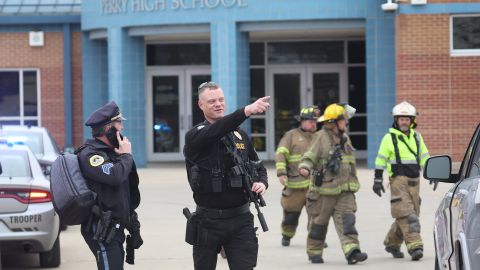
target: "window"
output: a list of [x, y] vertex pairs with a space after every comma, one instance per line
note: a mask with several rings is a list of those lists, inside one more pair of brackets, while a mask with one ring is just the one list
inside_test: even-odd
[[451, 35], [450, 39], [451, 53], [452, 56], [476, 56], [480, 55], [480, 15], [471, 15], [467, 16], [464, 15], [460, 16], [452, 16], [450, 22]]
[[0, 125], [31, 125], [35, 126], [40, 125], [40, 120], [39, 85], [39, 72], [36, 70], [0, 70]]

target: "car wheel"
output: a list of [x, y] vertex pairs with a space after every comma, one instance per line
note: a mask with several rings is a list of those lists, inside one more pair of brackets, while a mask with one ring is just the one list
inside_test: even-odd
[[57, 267], [59, 266], [61, 261], [60, 250], [60, 237], [57, 237], [57, 238], [51, 250], [46, 252], [42, 252], [38, 255], [40, 255], [40, 266], [43, 267]]

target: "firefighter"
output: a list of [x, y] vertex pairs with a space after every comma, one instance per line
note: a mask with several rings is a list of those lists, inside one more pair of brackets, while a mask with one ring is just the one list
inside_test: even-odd
[[333, 217], [334, 224], [342, 245], [342, 250], [349, 265], [364, 261], [368, 258], [367, 254], [361, 251], [358, 238], [358, 233], [355, 226], [356, 219], [355, 214], [357, 207], [354, 193], [358, 191], [360, 187], [357, 177], [353, 146], [346, 132], [349, 120], [355, 112], [354, 108], [348, 105], [336, 104], [331, 104], [326, 109], [324, 113], [318, 120], [324, 124], [308, 151], [304, 154], [299, 165], [299, 172], [302, 176], [306, 177], [312, 174], [312, 183], [307, 194], [306, 210], [310, 217], [308, 229], [307, 252], [309, 259], [312, 263], [324, 263], [322, 256], [327, 231], [330, 218]]
[[394, 258], [403, 258], [404, 256], [400, 249], [401, 244], [405, 242], [408, 252], [411, 256], [412, 260], [417, 261], [423, 257], [423, 245], [420, 233], [420, 224], [419, 217], [421, 200], [419, 195], [420, 185], [419, 178], [420, 172], [429, 156], [428, 150], [420, 133], [414, 130], [417, 125], [415, 121], [417, 114], [416, 108], [404, 100], [393, 108], [392, 113], [394, 119], [392, 127], [382, 140], [378, 152], [375, 163], [376, 166], [374, 180], [373, 190], [379, 197], [385, 190], [383, 184], [383, 170], [388, 171], [391, 194], [391, 215], [395, 220], [390, 229], [384, 241], [385, 250], [393, 255]]
[[300, 123], [298, 128], [292, 129], [285, 133], [281, 139], [278, 146], [275, 159], [276, 163], [277, 176], [279, 181], [284, 187], [282, 191], [281, 204], [283, 211], [283, 219], [281, 224], [282, 238], [282, 246], [290, 246], [290, 240], [295, 234], [301, 212], [306, 203], [306, 194], [310, 185], [310, 178], [299, 175], [298, 170], [298, 166], [300, 159], [307, 149], [314, 138], [317, 127], [317, 120], [320, 115], [320, 111], [317, 106], [312, 106], [301, 110], [300, 114], [295, 117]]

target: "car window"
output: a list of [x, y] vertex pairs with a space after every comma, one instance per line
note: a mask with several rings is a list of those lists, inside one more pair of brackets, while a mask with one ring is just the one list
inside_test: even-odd
[[28, 155], [26, 151], [0, 151], [0, 163], [2, 168], [2, 172], [0, 175], [0, 177], [31, 177], [29, 162], [28, 161]]
[[43, 142], [43, 137], [42, 133], [38, 132], [32, 132], [16, 131], [4, 130], [1, 135], [20, 141], [18, 142], [22, 142], [28, 146], [34, 154], [39, 155], [43, 155], [44, 153]]
[[48, 130], [47, 133], [53, 146], [54, 150], [57, 153], [55, 154], [59, 154], [61, 152], [58, 146], [58, 145], [55, 140], [51, 133]]
[[480, 142], [479, 135], [480, 137], [479, 130], [480, 130], [477, 126], [477, 129], [473, 137], [466, 154], [465, 159], [462, 166], [462, 171], [466, 174], [464, 174], [466, 178], [469, 178], [474, 177], [480, 175]]

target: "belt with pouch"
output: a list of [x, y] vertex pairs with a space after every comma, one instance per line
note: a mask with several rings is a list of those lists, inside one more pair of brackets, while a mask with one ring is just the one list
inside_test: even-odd
[[196, 214], [200, 216], [206, 217], [214, 219], [225, 219], [230, 218], [244, 214], [248, 212], [250, 212], [249, 204], [247, 203], [243, 205], [235, 208], [223, 209], [216, 209], [197, 206], [196, 210]]

